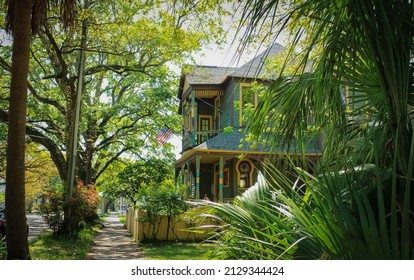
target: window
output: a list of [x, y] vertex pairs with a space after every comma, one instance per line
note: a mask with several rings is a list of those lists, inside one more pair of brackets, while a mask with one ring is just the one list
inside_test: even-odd
[[210, 138], [211, 138], [211, 129], [212, 117], [207, 115], [200, 115], [199, 118], [199, 124], [198, 122], [199, 131], [198, 144], [200, 144], [206, 141]]
[[240, 113], [239, 117], [240, 127], [242, 127], [246, 125], [248, 120], [252, 114], [254, 109], [258, 104], [258, 99], [257, 89], [252, 87], [250, 84], [240, 84], [240, 89], [239, 110]]

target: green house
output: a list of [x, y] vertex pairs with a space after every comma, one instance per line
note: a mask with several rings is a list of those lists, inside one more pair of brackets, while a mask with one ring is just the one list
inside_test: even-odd
[[[271, 151], [265, 145], [253, 145], [244, 140], [246, 136], [245, 110], [254, 108], [259, 100], [258, 93], [252, 90], [252, 84], [268, 85], [272, 77], [266, 78], [264, 65], [265, 59], [284, 50], [281, 45], [275, 44], [268, 49], [240, 67], [191, 66], [187, 65], [183, 67], [178, 93], [180, 104], [178, 113], [182, 116], [182, 150], [180, 158], [176, 160], [175, 165], [176, 173], [186, 186], [189, 197], [200, 199], [206, 198], [210, 200], [222, 202], [230, 201], [256, 183], [258, 174], [262, 167], [261, 163], [266, 157], [285, 154], [283, 149], [277, 152]], [[310, 158], [316, 159], [319, 153], [317, 147], [307, 153]]]

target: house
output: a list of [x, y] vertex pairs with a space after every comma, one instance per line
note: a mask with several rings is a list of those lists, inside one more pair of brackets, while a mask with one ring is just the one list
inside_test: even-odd
[[[183, 67], [178, 93], [180, 103], [178, 112], [182, 117], [182, 149], [181, 156], [176, 160], [175, 165], [176, 174], [187, 187], [187, 196], [199, 199], [207, 198], [216, 201], [229, 201], [246, 190], [256, 182], [258, 171], [262, 169], [261, 162], [270, 155], [275, 155], [275, 151], [271, 151], [264, 145], [252, 145], [247, 141], [243, 141], [246, 136], [245, 109], [255, 107], [258, 102], [258, 93], [251, 90], [253, 82], [264, 85], [269, 84], [270, 79], [264, 78], [265, 72], [262, 66], [265, 59], [284, 50], [280, 44], [274, 44], [268, 49], [240, 67], [188, 66]], [[310, 157], [318, 157], [318, 150], [308, 152]], [[280, 150], [279, 154], [283, 154], [287, 151]]]

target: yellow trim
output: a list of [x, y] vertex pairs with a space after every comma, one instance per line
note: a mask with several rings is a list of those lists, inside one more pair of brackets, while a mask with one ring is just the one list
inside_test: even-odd
[[[221, 121], [221, 116], [219, 111], [220, 109], [220, 98], [219, 96], [214, 99], [214, 107], [213, 124], [213, 128], [217, 130], [220, 129]], [[216, 118], [218, 118], [218, 122], [217, 127], [214, 127]]]
[[[214, 150], [196, 149], [192, 149], [187, 151], [182, 155], [182, 157], [175, 161], [175, 165], [179, 164], [181, 162], [186, 160], [191, 157], [195, 154], [197, 153], [210, 154], [218, 153], [219, 154], [233, 154], [234, 156], [241, 155], [286, 155], [287, 153], [262, 152], [233, 150]], [[312, 153], [305, 153], [307, 154], [302, 154], [300, 155], [313, 156], [319, 156], [322, 154]], [[288, 154], [291, 155], [293, 154]]]
[[201, 129], [201, 119], [204, 118], [208, 118], [210, 120], [209, 127], [208, 131], [211, 131], [212, 129], [212, 123], [213, 117], [210, 115], [199, 115], [198, 118], [198, 125], [199, 131], [203, 131]]
[[[198, 118], [198, 132], [203, 132], [201, 124], [201, 119], [209, 119], [209, 126], [207, 131], [212, 131], [212, 125], [213, 119], [211, 115], [199, 115]], [[199, 134], [198, 133], [197, 142], [199, 144], [200, 144], [206, 141], [202, 141], [203, 136]], [[208, 140], [208, 137], [207, 138]]]

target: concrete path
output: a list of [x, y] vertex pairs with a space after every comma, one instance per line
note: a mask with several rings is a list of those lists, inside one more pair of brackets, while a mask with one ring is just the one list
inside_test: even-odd
[[98, 233], [95, 238], [94, 244], [89, 253], [87, 254], [86, 259], [93, 260], [116, 260], [139, 259], [143, 259], [143, 255], [140, 251], [137, 243], [132, 240], [132, 236], [120, 222], [116, 213], [111, 213], [106, 219], [105, 217], [104, 226]]
[[46, 223], [43, 218], [43, 217], [36, 213], [27, 213], [26, 215], [27, 219], [27, 223], [29, 227], [29, 233], [28, 238], [29, 242], [33, 241], [36, 238], [41, 234], [46, 232], [50, 232], [51, 230]]

